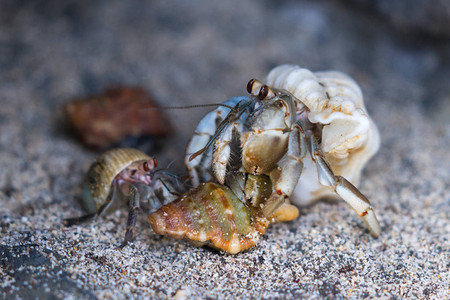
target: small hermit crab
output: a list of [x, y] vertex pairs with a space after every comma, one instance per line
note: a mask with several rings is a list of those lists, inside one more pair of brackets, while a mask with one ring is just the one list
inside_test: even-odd
[[122, 247], [132, 240], [134, 228], [136, 223], [137, 209], [143, 207], [150, 213], [156, 210], [175, 199], [173, 190], [173, 185], [170, 184], [171, 180], [168, 176], [162, 180], [159, 174], [155, 174], [160, 170], [154, 170], [157, 166], [157, 160], [145, 154], [138, 150], [130, 148], [117, 148], [101, 154], [98, 158], [91, 166], [85, 177], [83, 186], [82, 205], [88, 214], [83, 216], [64, 220], [64, 222], [67, 226], [86, 221], [116, 209], [119, 205], [125, 202], [129, 204], [129, 212], [126, 231], [124, 241]]
[[[358, 183], [362, 168], [371, 156], [378, 150], [379, 142], [378, 131], [365, 110], [360, 89], [350, 77], [338, 72], [313, 73], [305, 69], [291, 66], [279, 66], [269, 73], [268, 81], [275, 87], [271, 87], [256, 80], [251, 80], [246, 87], [251, 97], [238, 97], [228, 100], [201, 120], [188, 146], [185, 162], [194, 185], [214, 177], [223, 185], [226, 180], [226, 172], [236, 168], [254, 175], [267, 174], [270, 178], [274, 188], [262, 209], [265, 216], [270, 217], [291, 199], [294, 203], [303, 204], [330, 195], [341, 197], [361, 217], [376, 238], [380, 235], [381, 229], [368, 199], [352, 184], [344, 176]], [[229, 163], [239, 157], [241, 162]]]

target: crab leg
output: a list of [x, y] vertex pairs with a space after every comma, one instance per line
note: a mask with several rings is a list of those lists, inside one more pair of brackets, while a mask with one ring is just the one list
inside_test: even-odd
[[[191, 140], [188, 145], [186, 151], [185, 163], [188, 169], [191, 182], [194, 186], [198, 186], [202, 182], [209, 181], [213, 179], [210, 168], [212, 164], [213, 147], [211, 147], [220, 135], [226, 131], [230, 123], [236, 121], [241, 122], [248, 117], [248, 110], [251, 112], [253, 104], [248, 97], [235, 97], [221, 103], [234, 109], [221, 106], [210, 112], [200, 121]], [[196, 150], [200, 147], [203, 147], [199, 150]]]
[[226, 108], [218, 107], [217, 109], [207, 114], [199, 123], [191, 140], [188, 145], [186, 151], [185, 163], [188, 169], [191, 182], [194, 186], [198, 186], [203, 181], [210, 181], [212, 178], [207, 171], [212, 162], [212, 148], [209, 148], [203, 153], [192, 160], [190, 160], [191, 154], [198, 149], [199, 145], [201, 146], [206, 145], [214, 134], [216, 129], [217, 122], [221, 117], [221, 115]]
[[69, 227], [73, 225], [79, 224], [90, 221], [94, 219], [98, 216], [98, 214], [97, 212], [93, 212], [95, 213], [86, 214], [79, 217], [69, 218], [63, 220], [63, 224], [67, 227]]
[[63, 224], [67, 227], [74, 226], [72, 225], [79, 224], [93, 220], [102, 215], [106, 213], [112, 204], [113, 202], [114, 197], [119, 191], [117, 186], [113, 185], [111, 193], [107, 198], [105, 202], [96, 212], [83, 215], [79, 217], [69, 218], [63, 220]]
[[305, 157], [307, 149], [304, 131], [300, 126], [296, 125], [289, 135], [288, 149], [287, 153], [279, 163], [279, 167], [270, 172], [270, 177], [274, 187], [274, 191], [269, 198], [263, 208], [263, 212], [266, 217], [272, 216], [275, 211], [279, 208], [292, 193], [300, 177], [303, 167], [302, 159]]
[[371, 206], [370, 202], [356, 187], [343, 177], [335, 175], [328, 164], [325, 160], [323, 155], [314, 136], [312, 134], [309, 140], [312, 160], [315, 162], [318, 170], [319, 178], [320, 183], [331, 188], [360, 216], [367, 226], [369, 230], [374, 237], [378, 237], [381, 233], [381, 229], [375, 214]]
[[133, 233], [136, 225], [137, 211], [139, 209], [140, 205], [140, 201], [139, 194], [136, 187], [132, 185], [130, 188], [129, 199], [129, 212], [127, 222], [127, 226], [124, 240], [120, 247], [121, 248], [125, 247], [132, 239], [133, 237]]
[[226, 175], [227, 167], [231, 154], [231, 150], [230, 143], [232, 142], [233, 136], [243, 131], [243, 124], [238, 121], [230, 125], [226, 128], [215, 142], [215, 150], [213, 156], [213, 163], [212, 163], [214, 174], [216, 178], [220, 184], [224, 184]]

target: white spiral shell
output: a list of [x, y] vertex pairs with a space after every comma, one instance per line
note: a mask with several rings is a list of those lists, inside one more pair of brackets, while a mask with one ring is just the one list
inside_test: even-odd
[[[286, 90], [298, 99], [310, 110], [308, 118], [313, 123], [323, 124], [321, 148], [334, 173], [345, 177], [355, 185], [359, 184], [362, 169], [371, 157], [378, 151], [380, 144], [379, 134], [376, 126], [368, 114], [364, 104], [361, 90], [355, 81], [344, 73], [335, 71], [315, 72], [293, 65], [282, 65], [271, 70], [267, 77], [266, 83], [272, 87]], [[312, 162], [305, 158], [303, 172], [292, 198], [293, 202], [304, 204], [322, 197], [336, 196], [318, 183], [316, 168]]]

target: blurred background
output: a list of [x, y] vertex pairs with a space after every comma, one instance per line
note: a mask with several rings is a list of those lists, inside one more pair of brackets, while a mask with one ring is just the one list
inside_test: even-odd
[[[361, 85], [368, 109], [383, 131], [384, 113], [398, 110], [408, 116], [407, 109], [418, 108], [426, 120], [448, 129], [450, 117], [450, 3], [444, 0], [390, 1], [379, 0], [315, 1], [132, 1], [5, 1], [0, 2], [0, 102], [2, 156], [11, 168], [11, 172], [2, 174], [0, 184], [22, 190], [26, 185], [16, 171], [33, 167], [51, 169], [55, 164], [55, 177], [60, 178], [61, 168], [82, 174], [98, 151], [90, 154], [78, 144], [64, 114], [64, 106], [72, 100], [102, 94], [106, 88], [121, 86], [142, 87], [161, 106], [218, 103], [234, 96], [246, 95], [245, 86], [250, 78], [264, 79], [270, 69], [280, 64], [297, 64], [314, 71], [337, 69], [349, 74]], [[171, 164], [174, 172], [182, 172], [184, 148], [198, 121], [210, 108], [161, 111], [173, 122], [174, 134], [166, 140], [154, 139], [142, 149], [158, 157], [163, 166]], [[40, 154], [50, 156], [45, 164], [33, 162]], [[72, 157], [80, 158], [74, 166], [66, 167]], [[421, 127], [420, 121], [411, 119], [411, 123]], [[27, 166], [21, 168], [23, 158], [27, 158]], [[383, 142], [390, 142], [385, 134]]]
[[[449, 121], [450, 3], [444, 0], [390, 1], [379, 0], [313, 1], [187, 1], [54, 1], [2, 1], [0, 5], [0, 52], [1, 80], [0, 101], [5, 104], [1, 109], [3, 144], [18, 147], [42, 142], [43, 134], [52, 138], [64, 139], [67, 134], [62, 107], [72, 99], [101, 94], [107, 87], [122, 86], [138, 86], [147, 90], [161, 106], [212, 103], [221, 102], [233, 96], [246, 94], [245, 87], [248, 80], [255, 77], [263, 80], [270, 69], [279, 64], [298, 64], [314, 71], [334, 69], [343, 71], [356, 79], [366, 96], [368, 108], [377, 118], [375, 106], [381, 102], [385, 105], [418, 105], [438, 123]], [[180, 155], [196, 123], [208, 109], [191, 109], [180, 111], [164, 111], [174, 120], [175, 132], [166, 156], [174, 159]], [[181, 160], [175, 162], [176, 168], [181, 169]]]
[[[234, 96], [246, 95], [245, 87], [249, 79], [256, 78], [263, 80], [270, 69], [280, 64], [298, 64], [313, 71], [338, 69], [352, 76], [361, 86], [369, 113], [379, 127], [382, 139], [382, 150], [371, 162], [364, 174], [362, 188], [386, 215], [381, 221], [386, 231], [394, 230], [398, 224], [412, 224], [410, 219], [392, 222], [394, 210], [408, 213], [419, 210], [425, 215], [410, 218], [423, 222], [442, 210], [448, 220], [448, 194], [450, 131], [450, 3], [446, 0], [324, 0], [317, 1], [271, 0], [188, 1], [178, 0], [154, 1], [23, 1], [1, 0], [0, 5], [0, 212], [6, 222], [25, 216], [33, 218], [47, 210], [58, 215], [47, 219], [56, 222], [70, 213], [79, 214], [81, 209], [72, 202], [79, 194], [83, 174], [98, 153], [81, 145], [67, 124], [64, 106], [72, 100], [102, 94], [107, 87], [134, 86], [144, 88], [160, 106], [218, 103]], [[209, 108], [163, 111], [174, 127], [173, 135], [158, 142], [159, 148], [149, 148], [163, 167], [173, 161], [171, 171], [182, 172], [184, 149], [198, 121]], [[446, 227], [441, 224], [436, 230], [445, 235]]]

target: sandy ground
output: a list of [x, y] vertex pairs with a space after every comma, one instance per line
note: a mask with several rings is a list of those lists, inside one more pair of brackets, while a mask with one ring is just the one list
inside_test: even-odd
[[[234, 1], [221, 2], [147, 1], [134, 2], [108, 1], [83, 4], [75, 1], [51, 1], [16, 4], [11, 0], [0, 5], [0, 298], [181, 298], [388, 298], [449, 298], [450, 162], [448, 151], [450, 144], [450, 46], [449, 41], [398, 31], [370, 12], [328, 1]], [[299, 64], [312, 70], [338, 69], [352, 75], [361, 85], [369, 111], [380, 128], [383, 148], [365, 169], [360, 189], [374, 204], [383, 232], [379, 239], [372, 238], [358, 217], [343, 203], [320, 203], [300, 209], [300, 217], [295, 221], [271, 226], [255, 248], [237, 255], [228, 255], [156, 235], [148, 226], [145, 215], [140, 215], [136, 240], [122, 251], [116, 249], [124, 236], [126, 211], [121, 210], [86, 225], [64, 228], [61, 219], [82, 214], [77, 198], [81, 192], [82, 176], [97, 154], [82, 147], [67, 130], [61, 108], [71, 99], [100, 92], [106, 87], [119, 84], [138, 85], [147, 88], [163, 106], [221, 102], [230, 97], [245, 94], [245, 86], [250, 77], [263, 78], [272, 67], [284, 63]], [[178, 130], [176, 135], [163, 142], [162, 149], [154, 153], [164, 166], [173, 161], [172, 170], [181, 172], [184, 147], [196, 124], [206, 110], [168, 111]]]

